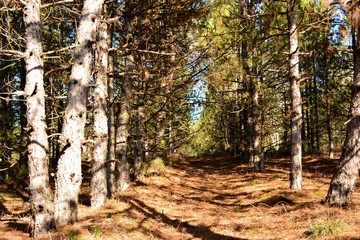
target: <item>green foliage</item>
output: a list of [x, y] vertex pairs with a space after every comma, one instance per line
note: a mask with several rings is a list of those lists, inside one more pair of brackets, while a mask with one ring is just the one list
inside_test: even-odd
[[77, 240], [79, 239], [80, 231], [76, 230], [74, 230], [70, 231], [67, 235], [67, 239], [70, 240]]
[[96, 238], [100, 238], [102, 235], [102, 231], [101, 227], [97, 226], [93, 226], [95, 227], [91, 227], [89, 230], [91, 234], [92, 235]]
[[320, 220], [311, 224], [309, 236], [315, 239], [315, 238], [328, 236], [337, 237], [339, 234], [341, 230], [345, 230], [349, 228], [349, 227], [346, 223], [341, 220], [335, 219], [331, 219], [333, 220]]
[[145, 176], [156, 175], [161, 175], [164, 173], [165, 169], [165, 163], [163, 159], [159, 157], [156, 158], [151, 160], [146, 164], [144, 166], [144, 174]]
[[216, 116], [220, 113], [213, 108], [205, 108], [201, 116], [199, 121], [194, 124], [193, 128], [192, 137], [187, 145], [182, 147], [181, 151], [186, 155], [193, 156], [212, 155], [221, 153], [224, 149], [223, 144], [221, 144], [221, 139], [222, 133], [221, 122], [215, 119], [221, 119]]

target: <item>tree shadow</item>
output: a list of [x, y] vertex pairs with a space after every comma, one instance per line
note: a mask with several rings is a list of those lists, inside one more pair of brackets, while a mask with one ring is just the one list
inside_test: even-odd
[[195, 237], [205, 240], [245, 240], [245, 239], [228, 236], [216, 233], [210, 230], [208, 226], [201, 225], [197, 226], [192, 225], [185, 221], [181, 221], [177, 219], [170, 219], [169, 217], [162, 213], [157, 212], [155, 209], [147, 205], [143, 202], [139, 200], [132, 197], [127, 196], [122, 198], [127, 201], [135, 209], [143, 214], [148, 218], [155, 219], [161, 219], [162, 222], [175, 228], [182, 228], [186, 232], [191, 234]]

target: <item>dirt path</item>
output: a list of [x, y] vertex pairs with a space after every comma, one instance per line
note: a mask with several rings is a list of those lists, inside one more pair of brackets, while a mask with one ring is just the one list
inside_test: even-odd
[[[108, 202], [104, 208], [94, 210], [84, 205], [80, 205], [79, 222], [74, 225], [65, 227], [51, 234], [53, 239], [181, 239], [202, 239], [206, 240], [229, 239], [308, 239], [315, 225], [319, 222], [329, 223], [335, 220], [347, 225], [336, 234], [323, 235], [322, 239], [360, 239], [360, 226], [359, 193], [355, 192], [354, 199], [355, 204], [349, 210], [331, 209], [319, 204], [325, 195], [335, 161], [320, 159], [305, 158], [304, 165], [304, 191], [292, 191], [288, 189], [288, 159], [275, 159], [267, 162], [267, 168], [265, 173], [255, 173], [247, 165], [241, 164], [234, 159], [226, 158], [205, 157], [203, 158], [174, 158], [171, 166], [167, 167], [163, 175], [149, 177], [135, 184], [123, 194]], [[13, 236], [20, 234], [24, 235], [24, 231], [15, 231], [14, 227], [7, 225], [13, 232]]]

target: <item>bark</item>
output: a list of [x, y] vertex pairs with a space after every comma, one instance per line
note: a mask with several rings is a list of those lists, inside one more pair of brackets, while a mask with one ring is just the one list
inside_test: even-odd
[[328, 74], [328, 69], [326, 69], [325, 75], [325, 79], [324, 79], [326, 83], [325, 86], [325, 94], [326, 114], [326, 125], [328, 140], [328, 155], [331, 160], [334, 156], [334, 145], [332, 133], [331, 120], [331, 111], [330, 94], [330, 90]]
[[104, 0], [86, 0], [83, 7], [81, 20], [77, 32], [76, 48], [74, 54], [74, 60], [71, 72], [66, 106], [64, 116], [64, 121], [62, 135], [60, 139], [61, 149], [61, 155], [59, 160], [56, 178], [55, 213], [55, 223], [57, 227], [76, 222], [77, 218], [77, 213], [78, 197], [82, 180], [81, 171], [81, 148], [84, 137], [84, 129], [86, 121], [86, 105], [91, 74], [91, 69], [93, 57], [93, 48], [96, 41], [96, 33], [97, 23], [101, 14], [102, 7]]
[[134, 157], [134, 163], [135, 177], [137, 178], [141, 178], [142, 176], [142, 170], [143, 164], [145, 160], [145, 152], [146, 148], [145, 143], [145, 139], [146, 135], [145, 130], [145, 122], [144, 124], [145, 118], [145, 84], [149, 77], [149, 73], [145, 70], [144, 77], [143, 75], [144, 78], [139, 81], [139, 89], [137, 97], [137, 108], [136, 131], [136, 139]]
[[251, 125], [252, 131], [250, 146], [250, 163], [256, 172], [257, 171], [263, 172], [264, 168], [264, 164], [260, 149], [261, 143], [260, 145], [261, 140], [260, 131], [260, 122], [259, 120], [260, 116], [259, 95], [257, 79], [252, 79], [250, 85], [251, 83], [251, 92], [252, 104], [251, 108], [252, 112], [252, 120]]
[[160, 106], [162, 109], [158, 114], [156, 126], [156, 139], [157, 151], [156, 156], [162, 157], [166, 157], [168, 154], [168, 150], [166, 144], [165, 134], [167, 125], [167, 114], [166, 109], [168, 108], [164, 107], [168, 104], [168, 94], [169, 96], [171, 82], [173, 81], [175, 69], [175, 56], [172, 56], [170, 60], [170, 64], [167, 66], [169, 70], [166, 78], [162, 79], [160, 86], [160, 89], [162, 97], [160, 101]]
[[[109, 52], [109, 69], [111, 74], [108, 78], [108, 100], [109, 98], [108, 105], [108, 153], [107, 160], [115, 160], [116, 157], [115, 152], [115, 148], [116, 144], [115, 141], [116, 137], [115, 132], [115, 126], [114, 103], [114, 78], [112, 77], [114, 72], [114, 59], [113, 52]], [[115, 162], [111, 162], [106, 165], [107, 187], [108, 197], [111, 198], [115, 189], [116, 184], [114, 175], [115, 173]], [[112, 38], [110, 30], [107, 36], [108, 46], [111, 46]]]
[[125, 72], [126, 74], [121, 87], [121, 99], [120, 112], [118, 118], [118, 123], [116, 137], [117, 142], [116, 149], [116, 154], [119, 161], [116, 165], [117, 187], [117, 191], [122, 191], [126, 190], [129, 186], [130, 179], [129, 170], [129, 166], [127, 158], [128, 141], [129, 131], [130, 112], [131, 108], [130, 102], [132, 98], [132, 78], [131, 73], [134, 67], [134, 57], [131, 53], [126, 56], [125, 63]]
[[288, 91], [284, 89], [283, 95], [284, 105], [284, 120], [283, 124], [284, 128], [282, 146], [283, 150], [287, 151], [291, 148], [288, 146], [292, 144], [289, 144], [289, 109], [288, 96], [289, 92]]
[[99, 207], [104, 205], [107, 195], [107, 183], [105, 163], [107, 156], [108, 134], [107, 102], [108, 100], [108, 81], [107, 77], [108, 65], [108, 50], [109, 48], [107, 38], [108, 40], [108, 28], [107, 23], [104, 21], [99, 24], [98, 33], [99, 38], [97, 51], [98, 55], [96, 58], [96, 70], [97, 70], [94, 93], [93, 92], [94, 100], [93, 116], [94, 118], [94, 143], [92, 167], [91, 190], [91, 207]]
[[49, 182], [49, 160], [47, 155], [48, 143], [46, 130], [45, 101], [45, 97], [43, 73], [43, 61], [41, 57], [42, 52], [41, 35], [41, 25], [40, 14], [41, 0], [27, 0], [24, 9], [24, 21], [26, 28], [26, 50], [25, 54], [26, 68], [26, 83], [24, 93], [25, 93], [27, 112], [26, 111], [27, 125], [27, 132], [29, 141], [28, 146], [28, 166], [30, 182], [29, 188], [30, 194], [30, 200], [32, 216], [32, 236], [36, 238], [47, 233], [51, 228], [53, 224], [53, 211], [52, 194]]
[[358, 41], [354, 41], [353, 45], [354, 51], [353, 50], [354, 58], [354, 72], [352, 88], [351, 117], [348, 123], [346, 137], [343, 147], [339, 164], [337, 166], [333, 175], [325, 201], [330, 205], [346, 205], [350, 203], [353, 189], [356, 183], [359, 174], [360, 160], [360, 143], [359, 139], [360, 133], [360, 50]]
[[302, 122], [302, 103], [300, 86], [299, 77], [299, 73], [298, 36], [298, 32], [296, 23], [295, 12], [295, 1], [291, 0], [288, 0], [288, 25], [289, 29], [290, 51], [289, 61], [290, 65], [290, 76], [291, 106], [291, 152], [290, 187], [292, 189], [302, 189], [302, 140], [301, 136]]
[[318, 102], [318, 93], [317, 82], [315, 77], [313, 77], [314, 93], [314, 102], [315, 120], [314, 124], [315, 126], [315, 133], [316, 151], [320, 151], [320, 136], [319, 123], [319, 119]]

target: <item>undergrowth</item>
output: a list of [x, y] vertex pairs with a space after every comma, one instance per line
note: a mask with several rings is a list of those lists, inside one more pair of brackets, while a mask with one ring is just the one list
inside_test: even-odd
[[331, 219], [333, 220], [319, 220], [311, 224], [310, 228], [310, 232], [309, 234], [310, 238], [316, 239], [316, 238], [320, 237], [324, 237], [328, 236], [337, 237], [341, 231], [341, 230], [345, 230], [349, 228], [349, 227], [344, 221], [336, 219]]

